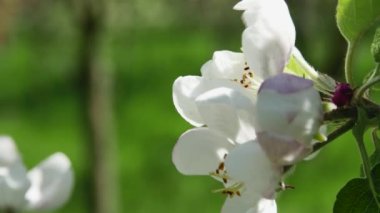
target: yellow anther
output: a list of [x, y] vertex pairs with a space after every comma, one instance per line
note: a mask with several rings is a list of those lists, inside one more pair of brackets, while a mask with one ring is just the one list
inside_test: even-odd
[[241, 189], [243, 188], [244, 184], [241, 182], [237, 182], [239, 183], [236, 183], [230, 186], [230, 187], [218, 189], [213, 191], [215, 193], [220, 193], [228, 195], [230, 197], [232, 197], [236, 195], [239, 196], [241, 196]]

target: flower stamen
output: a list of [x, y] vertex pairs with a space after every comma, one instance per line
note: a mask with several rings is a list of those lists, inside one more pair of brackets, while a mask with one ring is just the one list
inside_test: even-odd
[[256, 90], [259, 88], [257, 88], [260, 84], [261, 83], [257, 80], [259, 79], [254, 79], [254, 73], [247, 64], [246, 62], [244, 67], [241, 79], [236, 79], [232, 80], [238, 83], [244, 87], [244, 88]]
[[235, 183], [229, 187], [215, 190], [212, 192], [217, 193], [221, 193], [227, 195], [231, 198], [236, 195], [237, 196], [241, 196], [241, 194], [240, 190], [243, 188], [244, 184], [242, 182], [238, 182], [236, 183]]
[[247, 88], [252, 87], [253, 81], [253, 73], [247, 65], [244, 69], [243, 76], [242, 74], [242, 79], [240, 80], [240, 84], [245, 88]]
[[213, 177], [221, 179], [224, 183], [227, 183], [229, 178], [225, 169], [224, 162], [221, 162], [218, 166], [218, 168], [214, 171], [216, 172], [212, 172], [211, 171], [210, 176], [214, 176]]
[[279, 192], [280, 191], [284, 191], [290, 189], [295, 189], [295, 187], [290, 185], [288, 185], [283, 182], [279, 182], [279, 186], [281, 186], [275, 191]]
[[241, 79], [240, 80], [236, 79], [234, 79], [234, 81], [239, 83], [240, 84], [245, 88], [251, 88], [253, 83], [253, 73], [250, 71], [244, 71]]

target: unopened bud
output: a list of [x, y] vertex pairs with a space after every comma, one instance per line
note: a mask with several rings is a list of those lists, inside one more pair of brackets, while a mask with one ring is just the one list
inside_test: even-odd
[[353, 91], [350, 85], [346, 83], [338, 83], [336, 87], [332, 98], [332, 102], [338, 107], [341, 107], [349, 105], [353, 96]]
[[300, 143], [310, 144], [314, 135], [317, 133], [323, 117], [321, 99], [317, 91], [314, 89], [312, 81], [283, 73], [267, 79], [262, 83], [257, 96], [256, 111], [255, 118], [257, 123], [256, 130], [257, 133], [263, 132], [267, 132], [284, 136], [291, 138]]

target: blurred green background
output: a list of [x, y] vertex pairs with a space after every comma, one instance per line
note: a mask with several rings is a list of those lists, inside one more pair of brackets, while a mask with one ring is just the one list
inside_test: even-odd
[[[114, 72], [114, 99], [115, 129], [117, 144], [117, 166], [119, 170], [121, 212], [145, 213], [156, 212], [190, 213], [197, 212], [219, 212], [225, 196], [210, 192], [221, 186], [210, 177], [185, 177], [178, 173], [171, 162], [171, 151], [179, 135], [191, 127], [176, 112], [172, 102], [171, 85], [178, 76], [199, 75], [201, 65], [211, 58], [213, 51], [225, 49], [239, 51], [243, 26], [240, 12], [231, 10], [237, 0], [127, 0], [109, 0], [108, 38], [107, 42], [109, 62]], [[91, 212], [90, 189], [88, 184], [93, 178], [89, 173], [90, 157], [82, 106], [83, 101], [78, 69], [80, 63], [80, 28], [75, 17], [79, 15], [69, 0], [0, 0], [0, 134], [11, 135], [16, 141], [26, 165], [30, 168], [54, 152], [61, 151], [70, 156], [75, 172], [76, 186], [72, 197], [65, 207], [55, 212]], [[331, 212], [336, 194], [349, 179], [358, 175], [359, 155], [351, 135], [347, 134], [323, 150], [315, 159], [300, 163], [292, 176], [287, 179], [288, 184], [294, 185], [296, 189], [280, 193], [278, 197], [279, 213], [308, 212], [312, 213]], [[322, 72], [328, 73], [339, 80], [343, 79], [343, 63], [346, 46], [335, 25], [334, 13], [337, 1], [325, 0], [287, 0], [297, 31], [297, 46], [312, 65]], [[355, 77], [358, 81], [372, 68], [373, 62], [369, 55], [369, 42], [364, 42], [359, 49], [355, 70], [360, 70]]]

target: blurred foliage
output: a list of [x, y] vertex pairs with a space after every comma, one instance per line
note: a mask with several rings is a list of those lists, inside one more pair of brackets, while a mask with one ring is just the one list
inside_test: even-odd
[[[210, 193], [219, 186], [211, 177], [185, 177], [178, 173], [171, 162], [171, 151], [177, 139], [186, 129], [191, 128], [176, 112], [172, 103], [171, 86], [176, 77], [183, 75], [199, 75], [200, 66], [209, 59], [215, 50], [227, 49], [236, 51], [240, 50], [240, 38], [243, 27], [239, 12], [231, 10], [236, 1], [226, 0], [187, 0], [183, 1], [167, 0], [114, 0], [110, 2], [110, 48], [114, 69], [116, 73], [115, 102], [121, 176], [122, 207], [125, 211], [138, 213], [155, 212], [218, 212], [224, 200], [222, 195]], [[92, 178], [88, 174], [88, 148], [84, 140], [84, 130], [80, 106], [81, 102], [77, 84], [79, 56], [79, 35], [74, 12], [69, 1], [35, 0], [31, 1], [0, 0], [1, 9], [9, 12], [0, 14], [0, 74], [0, 133], [14, 136], [26, 164], [30, 168], [55, 151], [63, 151], [71, 158], [76, 174], [76, 185], [74, 195], [68, 204], [58, 212], [88, 212], [89, 198], [88, 180]], [[287, 181], [297, 189], [281, 193], [278, 197], [279, 212], [331, 212], [336, 194], [349, 179], [357, 174], [360, 162], [352, 135], [346, 135], [324, 149], [313, 161], [302, 162]], [[345, 44], [337, 29], [334, 16], [336, 1], [324, 0], [287, 0], [297, 31], [297, 45], [309, 62], [317, 69], [342, 80]], [[358, 79], [362, 78], [373, 66], [369, 51], [369, 38], [359, 49], [354, 69], [361, 71]]]

